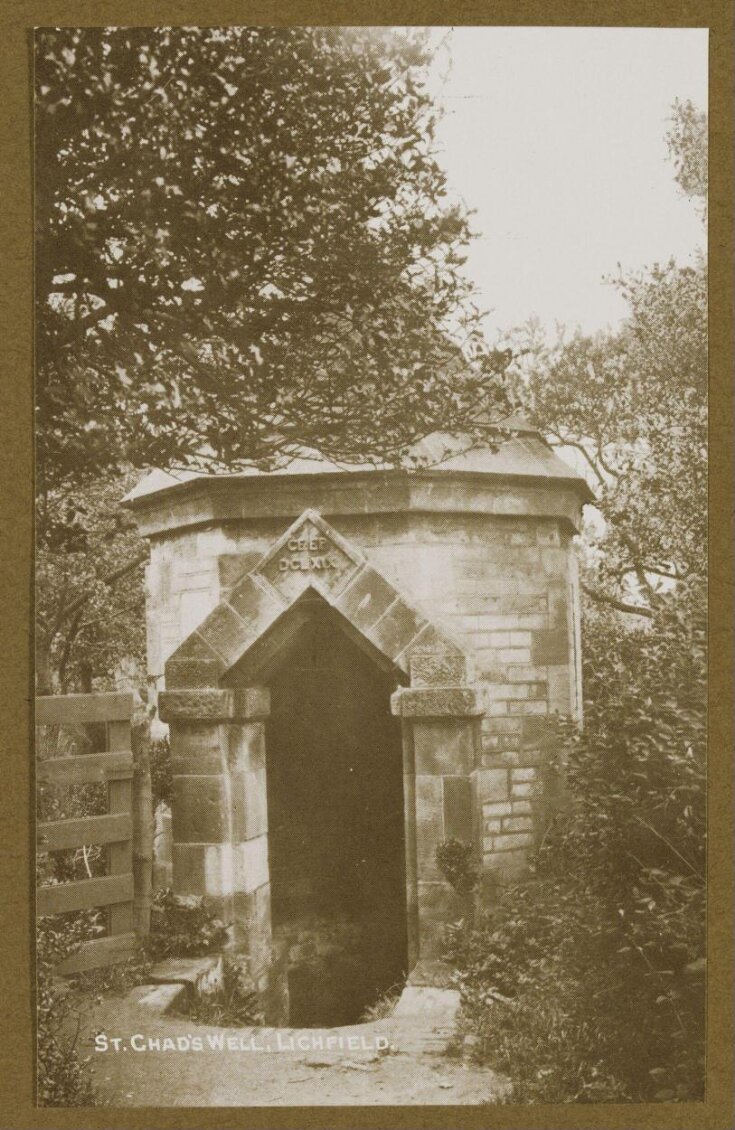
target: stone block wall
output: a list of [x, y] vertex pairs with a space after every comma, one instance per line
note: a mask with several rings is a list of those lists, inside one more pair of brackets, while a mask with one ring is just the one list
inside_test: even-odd
[[146, 597], [148, 672], [162, 688], [166, 660], [187, 636], [200, 624], [237, 580], [260, 560], [284, 528], [284, 522], [272, 521], [253, 524], [238, 533], [229, 531], [219, 525], [197, 530], [181, 530], [151, 541], [149, 563], [146, 570]]
[[[476, 842], [482, 845], [483, 868], [488, 879], [509, 880], [521, 871], [545, 821], [546, 778], [543, 721], [552, 714], [580, 714], [578, 591], [571, 525], [563, 519], [514, 514], [432, 513], [400, 513], [323, 515], [337, 531], [363, 551], [368, 561], [432, 623], [451, 634], [475, 662], [475, 679], [484, 707], [475, 767], [471, 767]], [[260, 518], [168, 533], [165, 538], [153, 539], [147, 576], [149, 669], [162, 682], [165, 659], [271, 548], [289, 523], [282, 518]], [[431, 742], [432, 757], [454, 757], [451, 745]], [[456, 821], [441, 808], [442, 837], [453, 834]]]
[[346, 536], [360, 541], [374, 565], [418, 602], [434, 624], [444, 625], [475, 661], [475, 680], [482, 693], [484, 709], [479, 746], [479, 764], [474, 776], [477, 840], [482, 846], [483, 870], [487, 881], [510, 881], [522, 873], [547, 819], [546, 756], [543, 721], [553, 713], [578, 715], [580, 702], [577, 574], [571, 544], [572, 533], [561, 521], [511, 516], [441, 515], [413, 515], [399, 521], [373, 520], [370, 532], [351, 527], [352, 519], [343, 526]]
[[[414, 514], [342, 518], [337, 528], [363, 548], [369, 560], [438, 626], [447, 629], [475, 662], [475, 679], [484, 705], [477, 766], [473, 776], [476, 840], [482, 849], [483, 870], [488, 881], [513, 881], [523, 870], [548, 818], [547, 754], [543, 722], [553, 714], [579, 716], [581, 696], [577, 574], [570, 525], [562, 520], [512, 515]], [[440, 805], [441, 839], [457, 834]], [[453, 753], [445, 741], [446, 754], [451, 761]]]

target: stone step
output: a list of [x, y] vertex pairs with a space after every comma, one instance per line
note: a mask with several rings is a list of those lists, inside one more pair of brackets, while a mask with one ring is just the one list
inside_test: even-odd
[[132, 990], [128, 999], [143, 1008], [153, 1013], [163, 1015], [172, 1011], [175, 1006], [183, 1004], [187, 996], [187, 986], [181, 983], [171, 983], [167, 984], [150, 984], [139, 986]]
[[183, 986], [192, 998], [211, 995], [223, 987], [223, 960], [221, 955], [209, 955], [200, 957], [186, 958], [169, 958], [156, 964], [150, 974], [150, 980], [157, 985], [176, 984]]

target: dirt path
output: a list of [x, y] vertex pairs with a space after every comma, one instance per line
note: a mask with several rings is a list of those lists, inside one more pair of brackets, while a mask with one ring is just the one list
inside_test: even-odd
[[[102, 1101], [115, 1106], [195, 1106], [394, 1105], [483, 1104], [503, 1090], [503, 1080], [490, 1070], [472, 1066], [444, 1053], [451, 1034], [456, 1003], [438, 990], [422, 990], [435, 997], [409, 999], [388, 1019], [341, 1029], [223, 1029], [194, 1024], [185, 1018], [147, 1014], [129, 998], [100, 1001], [85, 1019], [83, 1050], [92, 1056], [95, 1085]], [[95, 1050], [95, 1034], [105, 1034], [107, 1050]]]

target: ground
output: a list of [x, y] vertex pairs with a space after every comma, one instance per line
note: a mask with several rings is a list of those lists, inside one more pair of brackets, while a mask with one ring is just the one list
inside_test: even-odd
[[[366, 1024], [330, 1029], [222, 1029], [195, 1024], [183, 1017], [155, 1014], [141, 1006], [139, 993], [117, 998], [98, 999], [85, 1016], [81, 1037], [84, 1053], [90, 1054], [99, 1101], [114, 1106], [196, 1106], [457, 1105], [490, 1103], [502, 1093], [505, 1081], [490, 1070], [465, 1062], [461, 1055], [447, 1054], [456, 1010], [456, 993], [430, 989], [409, 991], [391, 1017]], [[163, 1050], [166, 1038], [185, 1047], [196, 1036], [202, 1041], [202, 1050]], [[95, 1034], [104, 1033], [108, 1039], [107, 1051], [95, 1051]], [[341, 1037], [342, 1047], [327, 1047], [327, 1037]], [[160, 1050], [149, 1049], [148, 1040], [160, 1040]], [[110, 1041], [114, 1038], [121, 1040], [117, 1052]]]

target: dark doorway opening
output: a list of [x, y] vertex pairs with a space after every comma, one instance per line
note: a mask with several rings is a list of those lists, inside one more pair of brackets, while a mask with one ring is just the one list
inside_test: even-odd
[[399, 722], [390, 714], [390, 695], [398, 683], [393, 672], [384, 670], [347, 635], [340, 617], [316, 595], [305, 602], [309, 614], [281, 654], [270, 676], [271, 713], [266, 732], [269, 848], [272, 920], [276, 945], [286, 950], [291, 1026], [335, 1026], [357, 1022], [369, 1006], [406, 976], [407, 940], [402, 749]]

